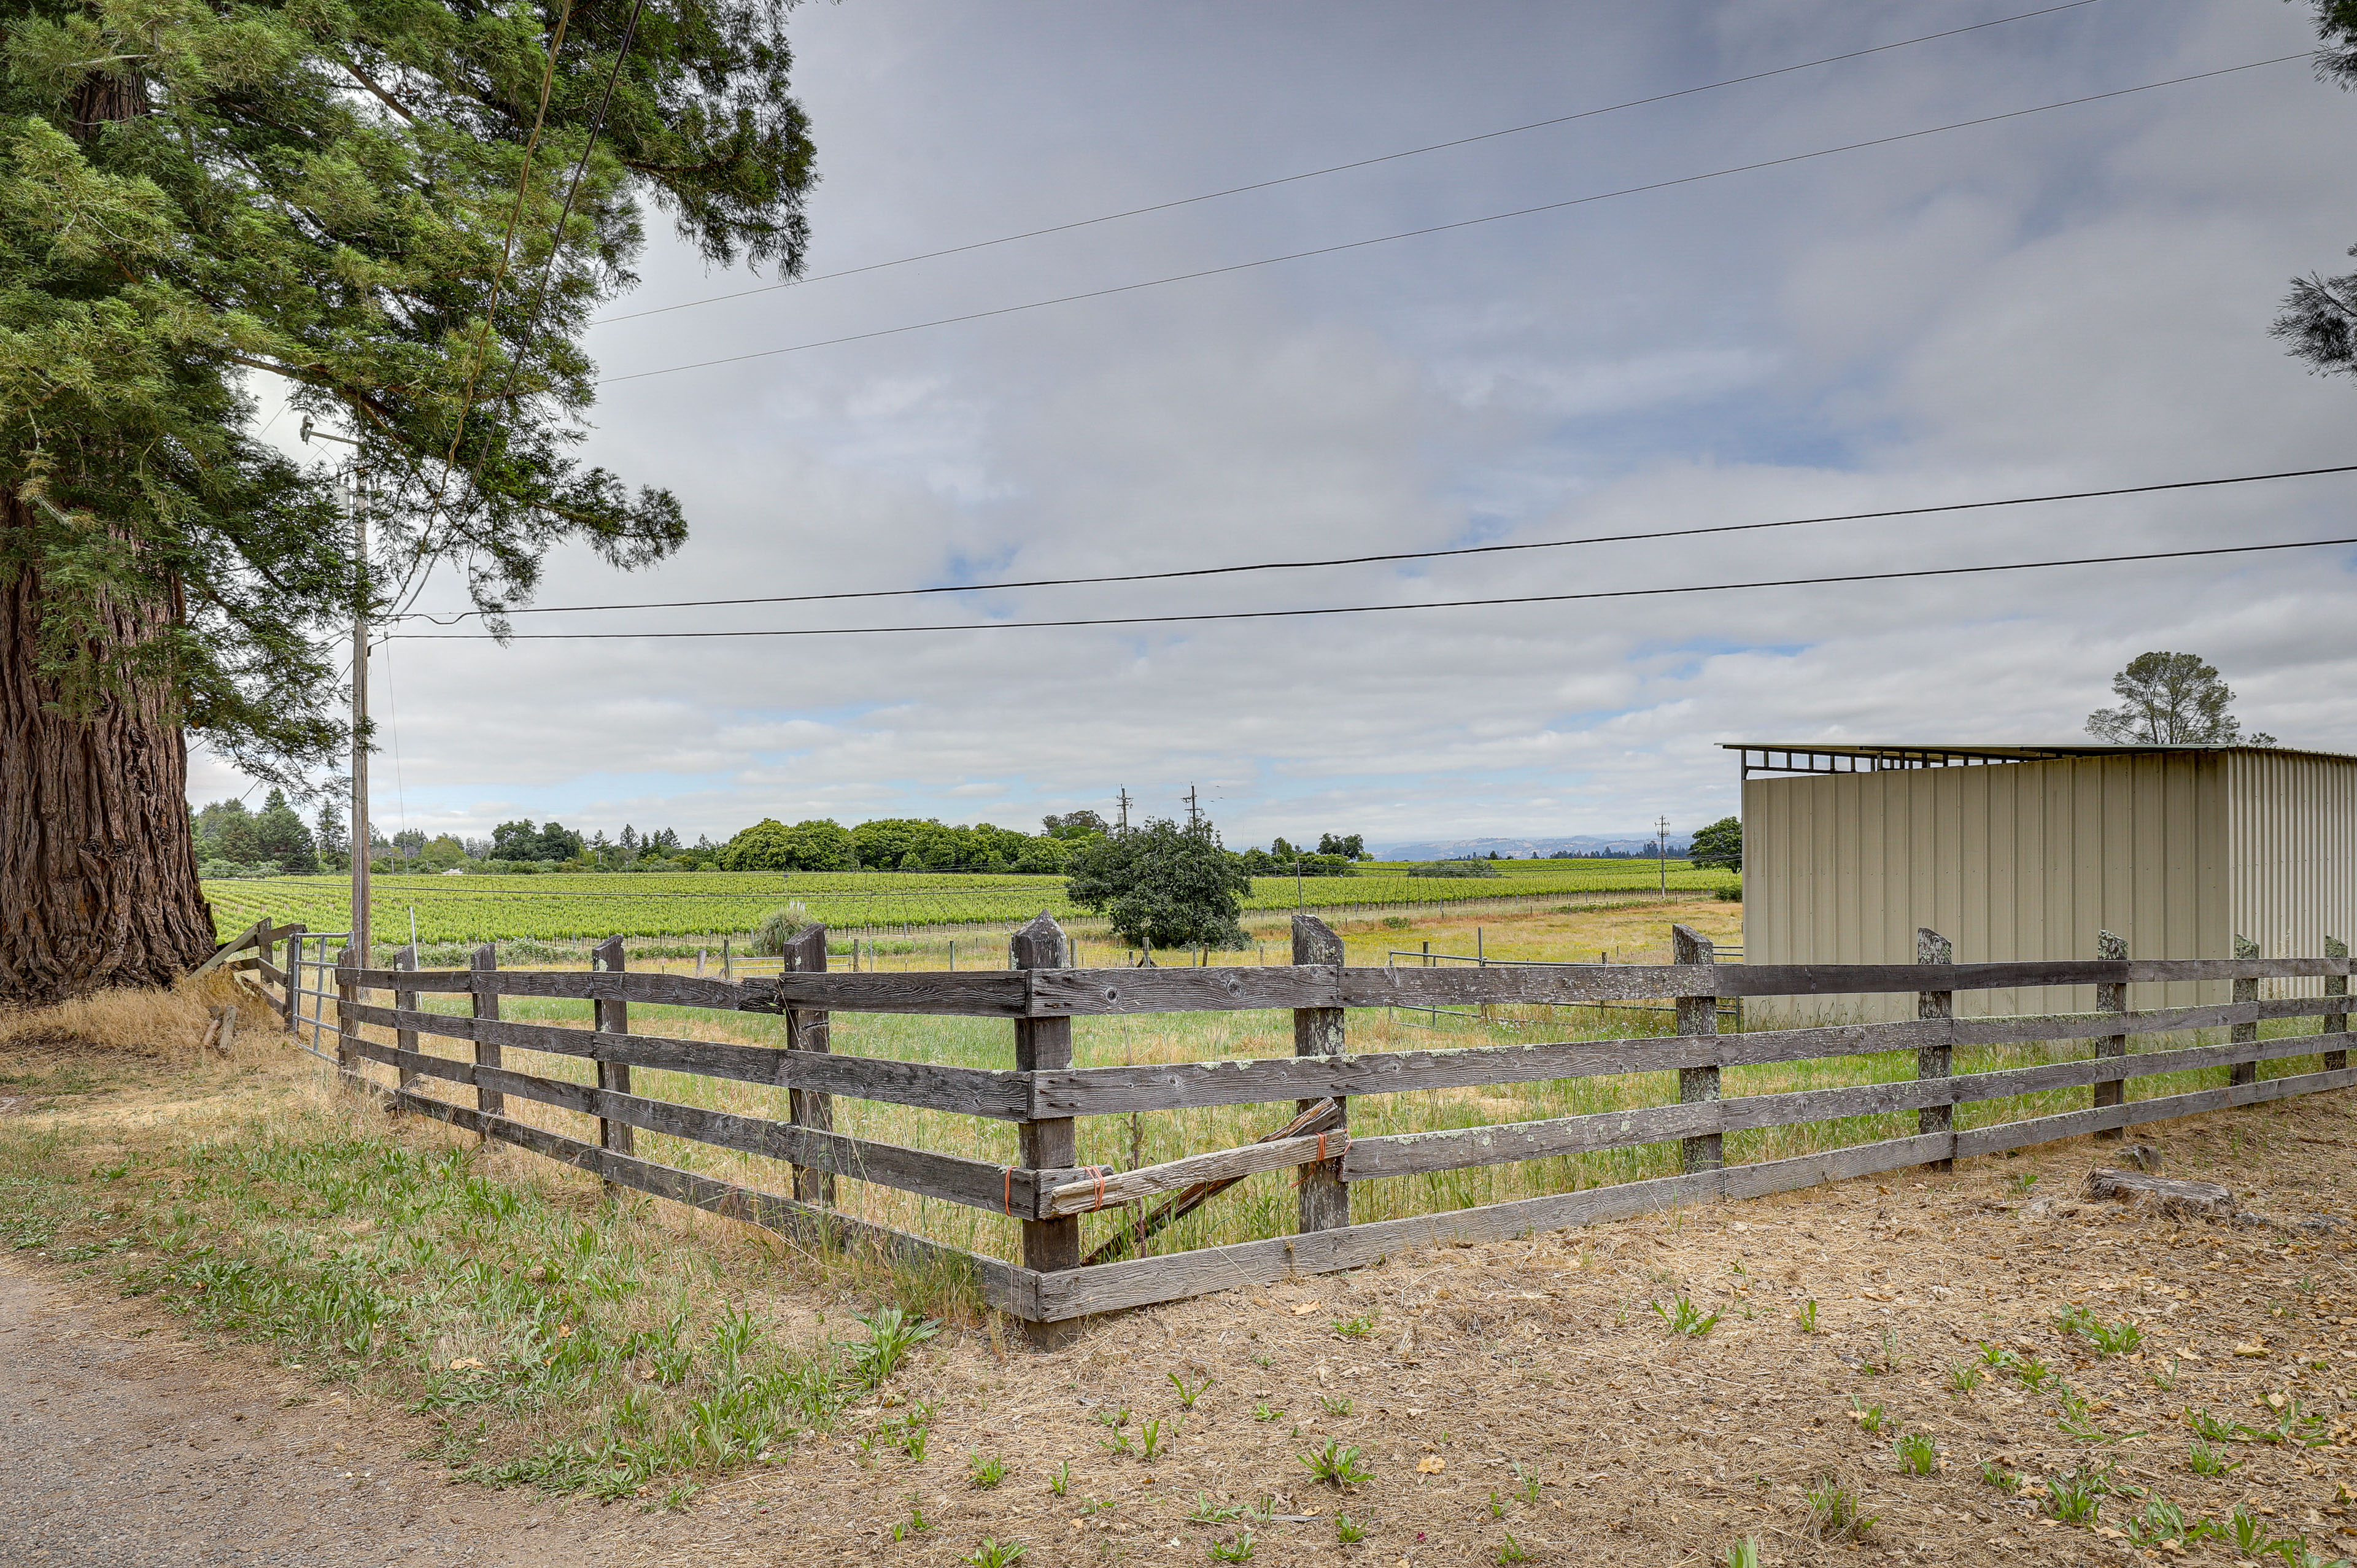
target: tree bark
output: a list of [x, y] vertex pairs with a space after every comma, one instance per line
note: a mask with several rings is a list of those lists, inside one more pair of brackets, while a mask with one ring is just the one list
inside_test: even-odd
[[[186, 792], [187, 754], [172, 693], [144, 690], [105, 700], [85, 717], [64, 712], [56, 682], [41, 675], [38, 657], [44, 601], [40, 575], [28, 564], [0, 584], [0, 1004], [45, 1004], [111, 986], [168, 984], [218, 947], [212, 915], [199, 885]], [[108, 610], [104, 639], [124, 647], [145, 639], [171, 608], [114, 606]], [[29, 527], [26, 503], [0, 486], [0, 528]]]

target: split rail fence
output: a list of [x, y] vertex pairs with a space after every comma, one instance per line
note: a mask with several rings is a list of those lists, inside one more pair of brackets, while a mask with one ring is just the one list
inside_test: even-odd
[[[1495, 1240], [1713, 1198], [1753, 1197], [2212, 1111], [2356, 1085], [2347, 1057], [2350, 958], [2337, 940], [2323, 957], [2262, 959], [2244, 941], [2232, 960], [2136, 961], [2107, 932], [2093, 961], [1956, 963], [1946, 940], [1924, 930], [1915, 965], [1718, 965], [1710, 941], [1679, 926], [1670, 965], [1345, 967], [1341, 940], [1315, 917], [1295, 918], [1292, 966], [1074, 970], [1062, 930], [1044, 914], [1012, 936], [1006, 971], [827, 973], [824, 928], [800, 932], [778, 977], [736, 981], [627, 972], [619, 937], [601, 945], [593, 972], [500, 970], [488, 947], [466, 971], [364, 967], [348, 947], [329, 967], [317, 935], [263, 924], [242, 939], [248, 970], [280, 988], [288, 1029], [332, 1030], [339, 1076], [352, 1089], [642, 1191], [802, 1238], [971, 1270], [985, 1301], [1043, 1332], [1076, 1317], [1361, 1264], [1392, 1251], [1451, 1240]], [[1345, 1047], [1349, 1009], [1619, 1004], [1665, 1000], [1676, 1012], [1675, 1035], [1352, 1055]], [[1363, 1180], [1675, 1141], [1682, 1174], [1385, 1221], [1351, 1223], [1350, 1187]], [[1675, 1070], [1675, 1104], [1399, 1135], [1351, 1137], [1353, 1097]], [[1297, 1168], [1298, 1233], [1155, 1256], [1082, 1259], [1082, 1213], [1158, 1202], [1146, 1230], [1245, 1176]], [[1071, 1048], [1075, 1017], [1290, 1008], [1294, 1057], [1077, 1068]], [[1291, 1101], [1292, 1122], [1260, 1143], [1124, 1172], [1076, 1165], [1076, 1118]], [[1008, 1021], [1012, 1066], [996, 1070], [840, 1054], [829, 1048], [831, 1013], [950, 1015]], [[835, 1211], [838, 1175], [1018, 1218], [1020, 1262], [985, 1256]], [[838, 1095], [1016, 1123], [1019, 1157], [1007, 1165], [836, 1133], [831, 1107]], [[1719, 1034], [1722, 998], [1916, 993], [1916, 1020]], [[1725, 1164], [1727, 1132], [1915, 1111], [1915, 1133], [1756, 1164]], [[1913, 1078], [1723, 1099], [1724, 1069], [1914, 1050]], [[646, 1160], [632, 1146], [639, 1129], [777, 1159], [791, 1167], [790, 1195], [736, 1185]], [[783, 1015], [783, 1047], [661, 1036], [631, 1029], [632, 1004]], [[787, 1121], [712, 1111], [635, 1093], [634, 1068], [786, 1088]], [[1958, 990], [2093, 985], [2093, 1012], [1957, 1018]], [[1956, 1105], [2073, 1086], [2093, 1090], [2087, 1108], [1966, 1129], [1952, 1124]], [[1958, 1075], [1957, 1047], [2086, 1040], [2091, 1057]], [[2230, 1003], [2130, 1011], [2129, 986], [2229, 981]], [[593, 1028], [501, 1019], [508, 996], [576, 999], [593, 1004]], [[2129, 1079], [2216, 1067], [2231, 1069], [2224, 1086], [2129, 1101]], [[594, 1060], [596, 1083], [561, 1081], [505, 1065], [506, 1048]], [[595, 1125], [572, 1137], [509, 1116], [511, 1097], [576, 1113]], [[2223, 1028], [2226, 1044], [2130, 1051], [2133, 1037]], [[2259, 1063], [2321, 1053], [2320, 1069], [2261, 1080]], [[2322, 994], [2260, 1000], [2266, 980], [2320, 979]], [[2261, 1041], [2262, 1022], [2310, 1017], [2319, 1030]], [[471, 1043], [471, 1060], [420, 1051], [421, 1035]], [[425, 1010], [422, 997], [467, 995], [470, 1016]], [[423, 1091], [425, 1080], [474, 1090], [471, 1106]], [[390, 1089], [364, 1073], [373, 1062], [398, 1075]]]

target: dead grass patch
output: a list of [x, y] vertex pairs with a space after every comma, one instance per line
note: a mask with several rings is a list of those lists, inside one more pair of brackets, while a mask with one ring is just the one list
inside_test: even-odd
[[265, 1025], [266, 1003], [228, 974], [217, 972], [166, 988], [124, 987], [102, 991], [46, 1007], [0, 1010], [0, 1058], [55, 1058], [86, 1053], [119, 1053], [153, 1058], [193, 1055], [198, 1050], [214, 1007], [239, 1004], [242, 1016]]

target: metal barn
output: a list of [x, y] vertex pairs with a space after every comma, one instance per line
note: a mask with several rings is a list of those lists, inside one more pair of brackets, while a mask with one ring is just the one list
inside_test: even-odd
[[[2119, 934], [2136, 959], [2231, 958], [2244, 938], [2266, 958], [2323, 955], [2327, 939], [2357, 940], [2357, 757], [2287, 748], [2229, 746], [1759, 745], [1729, 746], [1743, 760], [1744, 950], [1748, 962], [1914, 962], [1919, 926], [1950, 938], [1957, 962], [2095, 957], [2099, 931]], [[1847, 1017], [1869, 1021], [1912, 1015], [1911, 996], [1797, 999], [1746, 1010], [1765, 1023]], [[1988, 1014], [2083, 1010], [2094, 1005], [2092, 988], [2049, 988], [1958, 995], [1958, 1007]], [[2136, 988], [2132, 1006], [2181, 1005], [2228, 1000], [2226, 983]], [[2319, 982], [2269, 981], [2262, 995], [2315, 990]]]

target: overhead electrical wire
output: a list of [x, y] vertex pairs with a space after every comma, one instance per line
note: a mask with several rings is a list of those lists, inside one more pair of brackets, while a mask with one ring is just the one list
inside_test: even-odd
[[[590, 613], [646, 609], [697, 608], [807, 603], [998, 591], [1027, 588], [1137, 583], [1254, 573], [1410, 562], [1745, 532], [1849, 521], [1870, 521], [2247, 484], [2293, 478], [2357, 472], [2357, 464], [2247, 475], [1718, 525], [1333, 557], [1283, 560], [1149, 572], [1010, 580], [892, 589], [853, 590], [782, 596], [518, 607], [498, 613], [508, 615]], [[447, 627], [488, 613], [468, 608], [444, 618], [426, 613], [412, 617]]]
[[1809, 161], [1997, 123], [2313, 58], [2311, 50], [2291, 54], [1876, 138], [1468, 219], [1074, 294], [781, 347], [601, 378], [596, 385], [610, 385], [966, 323], [1267, 267], [1287, 262], [1333, 254]]
[[2063, 4], [1984, 22], [1495, 130], [1092, 217], [862, 265], [640, 310], [597, 317], [591, 325], [605, 325], [770, 293], [812, 283], [830, 281], [1044, 237], [1469, 145], [1875, 55], [2083, 7], [2098, 0], [2069, 0]]
[[1392, 613], [1411, 610], [1521, 606], [1903, 580], [2255, 553], [2357, 544], [2357, 536], [2011, 563], [1697, 585], [1297, 608], [886, 626], [669, 631], [519, 633], [501, 638], [492, 633], [396, 633], [409, 640], [591, 640], [820, 637], [1158, 625]]

